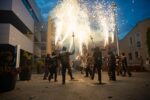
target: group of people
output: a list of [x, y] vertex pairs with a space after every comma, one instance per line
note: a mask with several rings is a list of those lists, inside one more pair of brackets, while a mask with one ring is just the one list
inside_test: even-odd
[[98, 76], [98, 80], [100, 85], [102, 83], [101, 79], [101, 75], [102, 61], [103, 61], [102, 57], [102, 53], [99, 47], [95, 47], [92, 53], [91, 52], [87, 52], [83, 55], [81, 56], [79, 60], [80, 60], [80, 65], [79, 65], [81, 72], [81, 74], [83, 74], [83, 70], [85, 70], [85, 77], [89, 77], [89, 75], [91, 79], [94, 80], [95, 73], [97, 72]]
[[[71, 80], [74, 80], [74, 78], [72, 74], [72, 71], [70, 63], [70, 55], [72, 55], [76, 52], [75, 51], [74, 49], [72, 52], [67, 51], [67, 49], [68, 48], [64, 47], [61, 49], [63, 50], [58, 53], [56, 52], [52, 52], [52, 54], [47, 54], [47, 56], [45, 60], [45, 71], [43, 79], [47, 79], [48, 77], [49, 83], [53, 77], [54, 79], [54, 81], [57, 82], [57, 71], [58, 67], [62, 66], [61, 67], [62, 75], [62, 84], [65, 84], [66, 76], [66, 71], [68, 68], [68, 73], [70, 77]], [[92, 58], [89, 54], [88, 52], [87, 57], [87, 61], [88, 63], [83, 66], [87, 66], [86, 69], [86, 75], [87, 77], [90, 73], [91, 79], [94, 79], [94, 76], [97, 69], [98, 74], [98, 78], [100, 85], [101, 83], [101, 74], [102, 58], [102, 54], [99, 48], [100, 47], [96, 47], [94, 50], [93, 56], [94, 60], [93, 66], [93, 70], [91, 72], [92, 61], [91, 63]]]
[[114, 54], [113, 52], [109, 52], [108, 55], [107, 61], [108, 71], [109, 79], [113, 81], [117, 80], [116, 79], [115, 71], [117, 71], [117, 75], [127, 76], [126, 75], [127, 72], [130, 78], [132, 75], [129, 68], [127, 63], [127, 59], [125, 55], [125, 53], [123, 53], [119, 56]]
[[68, 69], [68, 73], [70, 76], [71, 80], [75, 79], [74, 78], [72, 74], [72, 72], [70, 64], [70, 58], [69, 56], [74, 54], [75, 50], [71, 51], [73, 52], [68, 52], [66, 47], [63, 47], [61, 52], [58, 53], [54, 51], [51, 55], [49, 54], [47, 54], [47, 56], [45, 60], [45, 69], [44, 78], [42, 79], [47, 79], [48, 76], [49, 83], [53, 77], [54, 75], [54, 81], [57, 82], [57, 68], [60, 67], [61, 64], [62, 74], [62, 84], [65, 84], [66, 73], [66, 69]]
[[[108, 72], [109, 80], [114, 81], [116, 81], [116, 74], [115, 74], [117, 71], [117, 75], [126, 76], [127, 73], [130, 78], [132, 75], [132, 73], [131, 73], [127, 63], [127, 59], [124, 52], [120, 56], [116, 55], [111, 51], [108, 52], [108, 56], [104, 58], [102, 58], [102, 54], [100, 49], [99, 48], [95, 48], [94, 53], [93, 51], [93, 55], [90, 55], [88, 52], [86, 56], [85, 55], [86, 60], [83, 60], [81, 59], [81, 69], [85, 69], [85, 77], [88, 77], [90, 74], [90, 78], [93, 79], [94, 79], [94, 74], [97, 72], [98, 76], [99, 83], [101, 83], [101, 75], [102, 65], [104, 65], [104, 67], [107, 67]], [[86, 61], [86, 64], [82, 64], [83, 63], [85, 63]], [[106, 64], [105, 66], [104, 64], [105, 62]], [[82, 66], [85, 65], [87, 66]], [[96, 70], [97, 68], [97, 71]]]
[[[89, 75], [91, 79], [94, 80], [95, 73], [97, 72], [98, 76], [98, 83], [101, 84], [102, 82], [101, 75], [101, 71], [103, 63], [105, 61], [107, 62], [108, 70], [108, 75], [110, 80], [115, 81], [116, 79], [115, 71], [117, 70], [117, 75], [127, 76], [126, 75], [127, 72], [130, 77], [132, 75], [127, 65], [127, 59], [124, 53], [120, 56], [115, 55], [112, 51], [108, 52], [108, 56], [105, 60], [102, 57], [102, 53], [99, 47], [95, 47], [92, 53], [86, 52], [86, 53], [83, 58], [82, 56], [80, 60], [81, 61], [80, 66], [82, 66], [81, 72], [82, 74], [84, 70], [82, 69], [85, 69], [85, 77], [89, 77]], [[54, 81], [57, 82], [57, 70], [61, 65], [62, 79], [62, 84], [65, 84], [66, 76], [66, 71], [68, 68], [68, 73], [70, 77], [71, 80], [74, 80], [74, 78], [72, 74], [72, 71], [70, 63], [70, 55], [72, 55], [76, 52], [75, 51], [74, 49], [72, 52], [67, 51], [67, 48], [65, 47], [63, 47], [61, 51], [57, 52], [52, 52], [52, 54], [47, 54], [47, 56], [45, 60], [45, 71], [44, 78], [42, 79], [47, 79], [48, 77], [49, 83], [53, 77], [54, 79]]]

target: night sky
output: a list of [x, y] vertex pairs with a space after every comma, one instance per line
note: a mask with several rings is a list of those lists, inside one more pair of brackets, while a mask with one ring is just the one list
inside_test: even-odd
[[[107, 1], [111, 1], [109, 2], [115, 1], [117, 5], [117, 24], [119, 31], [119, 38], [122, 39], [136, 24], [140, 21], [145, 19], [150, 18], [150, 0], [105, 0]], [[47, 21], [49, 13], [57, 4], [58, 0], [36, 0], [36, 2], [41, 11], [41, 14], [45, 22], [46, 21]], [[96, 0], [90, 0], [93, 1], [98, 1]]]

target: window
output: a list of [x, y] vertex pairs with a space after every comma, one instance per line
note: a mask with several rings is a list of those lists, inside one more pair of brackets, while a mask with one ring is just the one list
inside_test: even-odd
[[136, 50], [135, 54], [135, 58], [138, 58], [139, 56], [138, 52]]
[[132, 53], [129, 53], [128, 56], [129, 56], [129, 60], [132, 60]]
[[137, 41], [137, 47], [141, 47], [141, 42], [139, 41]]

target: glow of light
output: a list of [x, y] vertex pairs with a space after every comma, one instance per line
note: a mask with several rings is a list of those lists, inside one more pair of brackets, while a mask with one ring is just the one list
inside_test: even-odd
[[[70, 51], [73, 46], [73, 38], [72, 36], [73, 32], [75, 36], [74, 38], [76, 46], [82, 55], [83, 53], [82, 47], [84, 43], [88, 49], [89, 42], [90, 43], [91, 42], [90, 37], [92, 35], [94, 39], [93, 41], [97, 42], [100, 41], [104, 41], [104, 44], [105, 46], [109, 44], [109, 38], [111, 37], [112, 43], [114, 40], [114, 36], [113, 36], [115, 25], [114, 17], [113, 12], [111, 7], [108, 3], [103, 1], [103, 2], [96, 1], [92, 4], [86, 0], [61, 0], [55, 8], [50, 14], [53, 20], [54, 18], [55, 29], [56, 27], [55, 36], [55, 45], [60, 41], [60, 43], [64, 46], [70, 45], [69, 46]], [[93, 26], [97, 26], [97, 28], [93, 28]]]

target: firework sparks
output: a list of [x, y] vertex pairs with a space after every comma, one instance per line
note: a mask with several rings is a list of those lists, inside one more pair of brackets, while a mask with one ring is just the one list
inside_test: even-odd
[[55, 38], [55, 43], [56, 45], [59, 41], [62, 45], [70, 45], [70, 49], [71, 49], [73, 45], [72, 34], [73, 32], [75, 36], [74, 40], [76, 41], [76, 49], [77, 47], [82, 55], [83, 50], [82, 49], [83, 43], [87, 48], [90, 41], [90, 38], [91, 34], [94, 38], [94, 41], [104, 41], [104, 45], [106, 46], [109, 42], [109, 37], [111, 37], [113, 43], [113, 39], [114, 35], [113, 35], [115, 27], [115, 24], [113, 12], [111, 6], [106, 2], [102, 2], [96, 1], [92, 4], [91, 5], [90, 1], [84, 0], [61, 0], [55, 8], [51, 13], [51, 16], [54, 20], [55, 25], [56, 29]]

